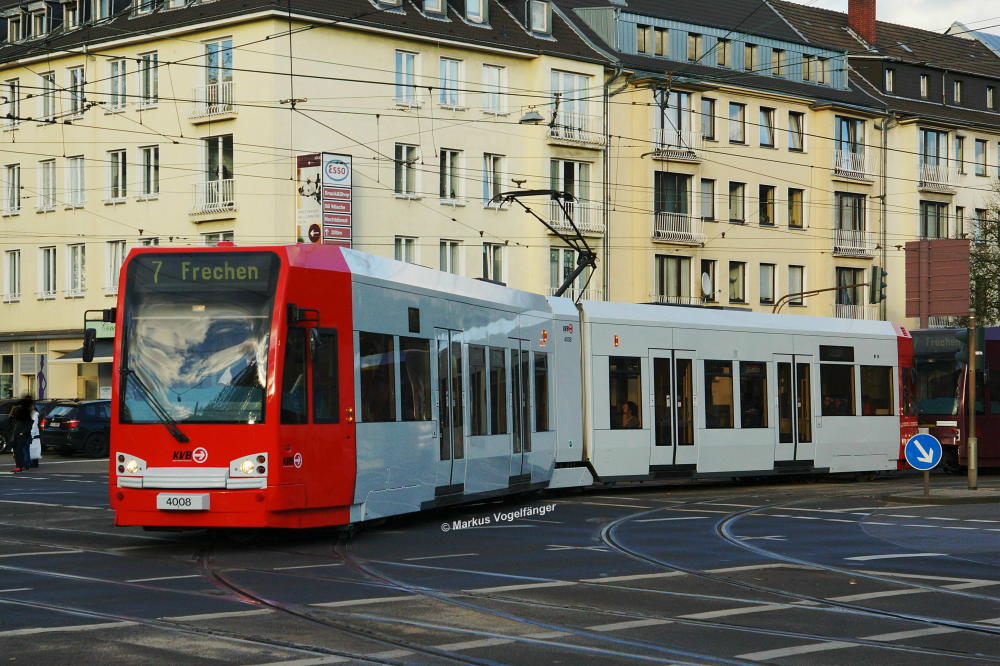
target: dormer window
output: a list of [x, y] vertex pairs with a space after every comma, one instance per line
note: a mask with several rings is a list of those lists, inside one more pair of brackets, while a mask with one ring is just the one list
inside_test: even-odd
[[401, 7], [402, 3], [402, 0], [378, 0], [378, 4], [384, 7]]
[[152, 12], [156, 8], [157, 0], [134, 0], [134, 14], [146, 14]]
[[7, 36], [8, 42], [14, 43], [23, 39], [22, 26], [22, 20], [20, 16], [10, 17], [7, 20]]
[[64, 29], [72, 29], [78, 27], [80, 23], [79, 18], [79, 7], [76, 1], [63, 4], [63, 23]]
[[105, 19], [110, 17], [112, 13], [112, 0], [93, 0], [94, 4], [93, 16], [97, 19]]
[[962, 104], [963, 81], [953, 81], [953, 103], [958, 104]]
[[927, 98], [929, 94], [929, 75], [920, 75], [920, 98]]
[[484, 23], [488, 20], [487, 13], [487, 8], [486, 4], [487, 0], [466, 0], [466, 9], [465, 16], [468, 21], [475, 23]]
[[886, 68], [884, 71], [884, 90], [890, 93], [894, 91], [895, 71], [891, 68]]
[[445, 0], [423, 0], [423, 9], [425, 13], [440, 14], [445, 14], [444, 4]]
[[528, 0], [527, 6], [528, 26], [532, 32], [548, 34], [551, 33], [551, 4], [546, 0]]
[[32, 12], [31, 17], [31, 33], [32, 37], [39, 37], [43, 36], [48, 32], [47, 25], [47, 14], [44, 10], [40, 11]]

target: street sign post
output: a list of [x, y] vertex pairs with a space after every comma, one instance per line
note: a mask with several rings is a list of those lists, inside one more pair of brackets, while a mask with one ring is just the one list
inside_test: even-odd
[[915, 469], [923, 471], [924, 487], [924, 496], [929, 496], [929, 471], [940, 463], [943, 451], [940, 441], [932, 435], [923, 433], [911, 437], [907, 442], [904, 448], [904, 455], [908, 464]]

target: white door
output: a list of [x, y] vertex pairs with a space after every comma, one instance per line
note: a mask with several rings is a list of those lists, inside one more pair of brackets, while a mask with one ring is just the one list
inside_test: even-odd
[[649, 364], [651, 375], [649, 403], [652, 422], [652, 451], [649, 465], [661, 468], [680, 465], [688, 466], [697, 464], [694, 421], [696, 398], [695, 393], [693, 352], [680, 350], [650, 350]]
[[812, 356], [804, 355], [777, 354], [774, 356], [776, 371], [777, 386], [778, 438], [775, 450], [775, 462], [802, 461], [813, 461], [815, 457], [815, 448], [812, 418]]
[[460, 485], [464, 483], [466, 462], [464, 425], [465, 399], [462, 345], [460, 332], [436, 328], [435, 347], [437, 374], [435, 392], [435, 411], [439, 442], [439, 460], [437, 464], [436, 487], [455, 487], [455, 492], [462, 492]]

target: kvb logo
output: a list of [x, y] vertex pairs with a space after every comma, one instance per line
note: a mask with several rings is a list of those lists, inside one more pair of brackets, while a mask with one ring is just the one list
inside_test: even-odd
[[172, 459], [175, 461], [192, 461], [198, 464], [201, 464], [207, 461], [208, 453], [204, 447], [199, 447], [192, 450], [175, 450], [172, 455]]

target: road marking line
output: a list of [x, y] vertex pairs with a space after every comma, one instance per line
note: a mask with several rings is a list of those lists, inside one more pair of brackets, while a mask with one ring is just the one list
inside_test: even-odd
[[712, 502], [708, 504], [710, 504], [713, 506], [727, 506], [745, 508], [767, 508], [765, 507], [761, 507], [758, 505], [752, 505], [732, 503]]
[[457, 554], [447, 554], [432, 556], [428, 556], [404, 558], [404, 561], [414, 561], [427, 560], [459, 557], [476, 556], [480, 555], [477, 553], [461, 553]]
[[978, 530], [979, 528], [974, 527], [956, 526], [942, 526], [942, 529], [963, 530]]
[[733, 512], [722, 510], [699, 509], [689, 508], [688, 509], [682, 508], [665, 508], [664, 511], [692, 512], [705, 513], [716, 513], [729, 514]]
[[236, 611], [181, 616], [161, 617], [160, 620], [181, 622], [217, 619], [222, 619], [270, 614], [276, 612], [270, 609], [254, 609], [256, 610]]
[[4, 589], [0, 589], [0, 593], [16, 592], [25, 591], [29, 591], [35, 589], [30, 587], [28, 588], [16, 588]]
[[955, 521], [960, 520], [956, 518], [942, 517], [926, 517], [926, 516], [922, 518], [929, 520], [950, 521]]
[[628, 575], [610, 577], [583, 579], [579, 582], [592, 583], [620, 582], [645, 579], [674, 577], [688, 575], [684, 572], [678, 571], [672, 571], [670, 572], [661, 572], [644, 574]]
[[868, 636], [863, 637], [864, 640], [885, 641], [893, 641], [941, 634], [961, 631], [957, 628], [937, 627], [929, 628], [906, 631], [902, 631]]
[[344, 563], [327, 563], [321, 564], [304, 565], [281, 567], [275, 567], [273, 571], [291, 570], [313, 568], [325, 567], [342, 566]]
[[873, 521], [864, 521], [862, 524], [866, 526], [871, 525], [875, 525], [894, 526], [898, 523], [881, 522]]
[[785, 568], [800, 569], [808, 569], [810, 568], [802, 565], [787, 563], [770, 563], [768, 564], [748, 565], [733, 567], [710, 569], [704, 571], [708, 573], [726, 573], [757, 570], [764, 569]]
[[781, 610], [790, 608], [787, 604], [769, 604], [767, 605], [747, 606], [714, 611], [703, 612], [678, 616], [680, 619], [711, 619], [736, 615], [747, 614], [777, 610]]
[[966, 583], [973, 582], [993, 585], [1000, 584], [1000, 581], [981, 579], [954, 577], [936, 575], [916, 574], [892, 572], [873, 570], [858, 570], [861, 573], [888, 577], [913, 578], [943, 581], [949, 581], [961, 583]]
[[671, 620], [659, 619], [651, 619], [628, 621], [614, 623], [590, 626], [585, 628], [588, 630], [601, 632], [643, 627], [654, 626], [671, 623]]
[[858, 521], [846, 519], [825, 518], [821, 520], [828, 522], [853, 523], [857, 523]]
[[965, 519], [965, 522], [989, 523], [995, 523], [1000, 522], [1000, 521], [993, 520], [977, 519]]
[[466, 592], [475, 592], [479, 593], [517, 591], [522, 590], [568, 586], [577, 585], [576, 581], [552, 581], [547, 582], [524, 584], [462, 590]]
[[940, 553], [897, 553], [895, 554], [869, 555], [845, 558], [845, 560], [854, 561], [866, 561], [886, 559], [911, 558], [922, 557], [935, 557], [946, 556], [946, 554]]
[[361, 658], [351, 658], [332, 655], [328, 657], [308, 658], [288, 661], [270, 662], [263, 664], [257, 664], [253, 666], [319, 666], [327, 664], [341, 663], [358, 660]]
[[878, 598], [894, 596], [901, 596], [913, 594], [929, 592], [931, 590], [919, 589], [904, 589], [902, 590], [890, 590], [878, 592], [866, 593], [826, 598], [830, 601], [847, 602], [873, 599]]
[[465, 641], [435, 645], [434, 649], [454, 651], [480, 648], [485, 647], [490, 647], [514, 643], [515, 639], [491, 638]]
[[56, 555], [78, 553], [85, 552], [82, 550], [76, 549], [68, 550], [40, 551], [34, 552], [12, 553], [4, 554], [0, 555], [0, 558], [12, 558], [26, 556], [51, 555]]
[[524, 635], [523, 638], [545, 640], [563, 637], [571, 635], [571, 632], [557, 631], [547, 631], [545, 632], [538, 632]]
[[194, 578], [201, 578], [200, 574], [194, 574], [192, 575], [185, 575], [161, 577], [144, 578], [134, 579], [129, 579], [123, 582], [135, 583], [142, 582], [148, 582]]
[[692, 517], [683, 517], [661, 518], [657, 518], [643, 519], [634, 521], [634, 522], [641, 523], [653, 522], [672, 521], [687, 520], [706, 519], [710, 516], [694, 516]]
[[832, 641], [823, 643], [815, 643], [793, 647], [783, 648], [744, 654], [735, 656], [738, 659], [743, 659], [757, 661], [769, 661], [779, 658], [828, 650], [838, 649], [848, 647], [853, 647], [855, 644], [839, 641]]
[[31, 635], [36, 634], [56, 632], [75, 632], [86, 631], [134, 626], [138, 624], [137, 622], [127, 621], [113, 622], [92, 624], [51, 627], [42, 627], [0, 631], [0, 637]]
[[972, 582], [952, 584], [942, 586], [943, 588], [948, 589], [956, 590], [969, 589], [996, 585], [1000, 583], [995, 581], [980, 581], [978, 582]]
[[418, 595], [406, 595], [404, 596], [380, 597], [329, 602], [307, 604], [310, 606], [330, 608], [337, 607], [345, 607], [370, 604], [385, 603], [416, 599]]
[[408, 656], [414, 654], [412, 651], [401, 649], [396, 649], [367, 655], [367, 657], [378, 659], [396, 659]]
[[576, 501], [571, 504], [578, 504], [613, 507], [620, 507], [634, 509], [653, 509], [654, 507], [647, 506], [633, 505], [619, 504], [602, 502], [584, 501]]
[[94, 506], [72, 505], [56, 505], [65, 508], [75, 509], [92, 510], [111, 510], [107, 507]]

